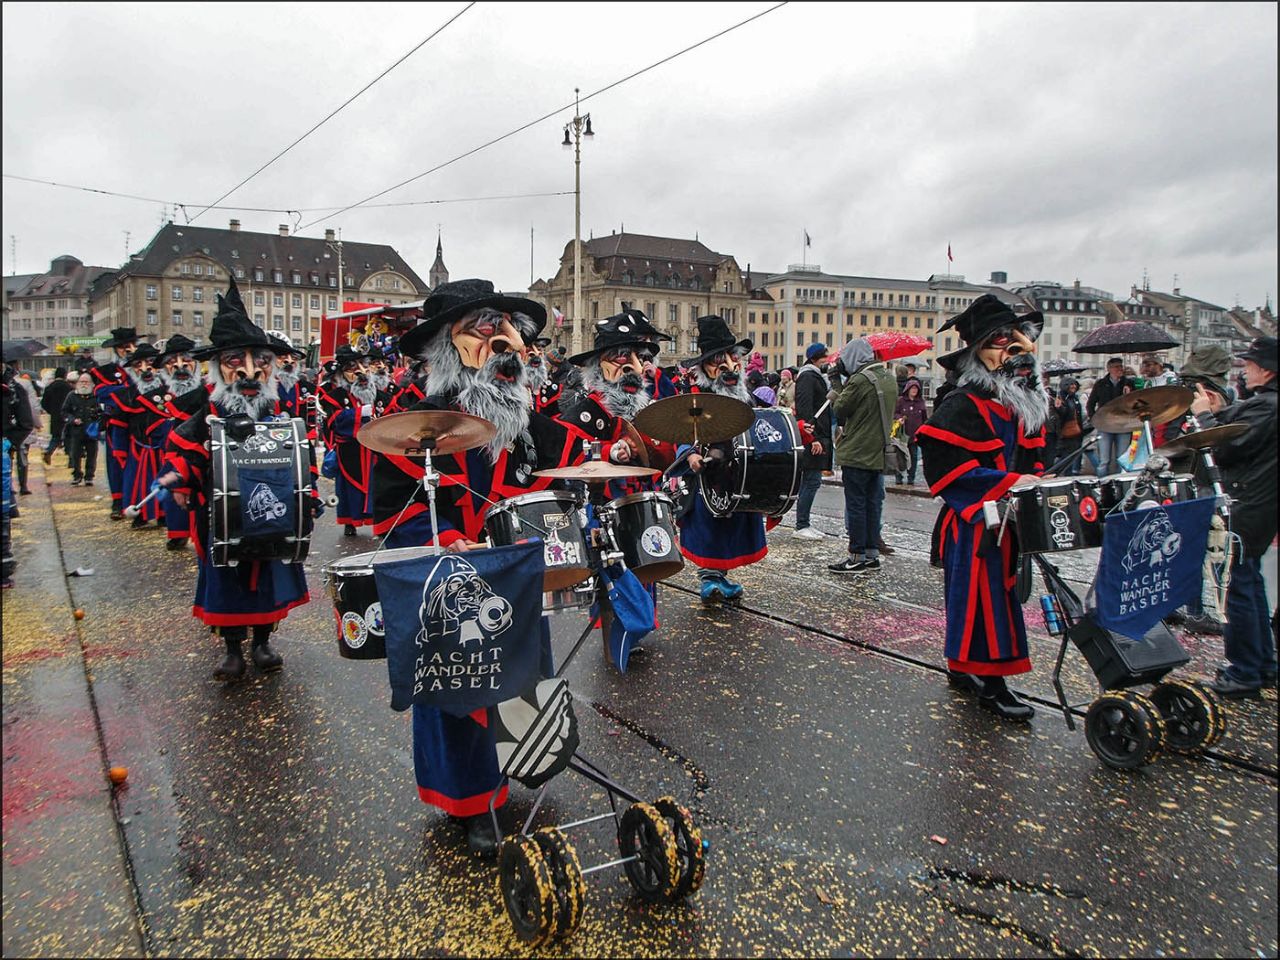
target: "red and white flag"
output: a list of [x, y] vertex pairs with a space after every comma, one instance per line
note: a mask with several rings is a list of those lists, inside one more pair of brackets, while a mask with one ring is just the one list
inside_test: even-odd
[[556, 327], [563, 327], [564, 323], [564, 315], [557, 309], [553, 307], [552, 311]]
[[953, 262], [953, 258], [950, 244], [948, 244], [947, 251], [947, 258], [949, 262]]

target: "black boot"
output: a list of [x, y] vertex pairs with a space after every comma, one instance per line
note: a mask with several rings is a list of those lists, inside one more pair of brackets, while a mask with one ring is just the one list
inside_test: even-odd
[[244, 677], [247, 669], [246, 664], [242, 651], [242, 639], [238, 637], [228, 637], [224, 636], [227, 652], [223, 662], [214, 672], [214, 679], [227, 683], [238, 681]]
[[167, 549], [171, 551], [179, 551], [184, 550], [187, 545], [188, 538], [170, 538], [167, 542]]
[[351, 525], [344, 525], [344, 536], [349, 537], [355, 537], [357, 534], [355, 526]]
[[976, 675], [947, 669], [948, 684], [961, 692], [981, 697], [984, 692], [985, 688], [982, 678]]
[[255, 667], [260, 671], [266, 673], [280, 670], [283, 665], [283, 658], [268, 644], [271, 630], [270, 626], [265, 627], [255, 626], [253, 644], [250, 655]]
[[496, 856], [499, 840], [489, 813], [485, 812], [479, 815], [457, 818], [463, 827], [466, 837], [468, 847], [473, 856], [490, 860]]
[[1035, 712], [1031, 706], [1017, 698], [1008, 688], [1003, 677], [984, 677], [983, 684], [984, 689], [979, 698], [979, 705], [1006, 720], [1026, 722], [1031, 720]]

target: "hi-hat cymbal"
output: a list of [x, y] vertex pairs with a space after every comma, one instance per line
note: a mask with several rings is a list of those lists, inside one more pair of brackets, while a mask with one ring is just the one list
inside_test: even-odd
[[422, 455], [429, 449], [434, 455], [452, 454], [480, 446], [490, 441], [496, 434], [496, 427], [488, 420], [458, 411], [444, 410], [433, 411], [422, 410], [388, 414], [377, 418], [360, 428], [357, 438], [361, 445], [378, 452], [396, 455]]
[[659, 440], [680, 444], [700, 442], [713, 443], [729, 440], [749, 429], [754, 420], [754, 413], [749, 405], [731, 397], [710, 393], [678, 395], [655, 401], [643, 408], [635, 417], [635, 426], [641, 433]]
[[628, 477], [652, 477], [658, 475], [660, 471], [644, 467], [609, 463], [605, 461], [593, 460], [579, 465], [546, 469], [533, 472], [533, 476], [561, 479], [579, 480], [589, 483], [603, 483], [616, 479]]
[[1141, 429], [1144, 421], [1156, 425], [1170, 422], [1188, 410], [1195, 395], [1190, 389], [1176, 385], [1165, 385], [1133, 391], [1115, 398], [1097, 409], [1091, 419], [1092, 426], [1099, 431], [1111, 433], [1127, 432]]
[[1212, 427], [1179, 437], [1156, 449], [1153, 453], [1167, 457], [1179, 456], [1192, 450], [1215, 446], [1225, 441], [1246, 434], [1249, 428], [1246, 423], [1229, 423]]

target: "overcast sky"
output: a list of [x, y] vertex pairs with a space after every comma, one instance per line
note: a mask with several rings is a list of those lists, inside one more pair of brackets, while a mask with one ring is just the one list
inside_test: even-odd
[[[583, 236], [616, 230], [699, 239], [745, 266], [780, 270], [801, 259], [803, 229], [813, 238], [808, 258], [830, 272], [917, 279], [944, 270], [950, 243], [956, 272], [979, 282], [1001, 269], [1013, 280], [1075, 281], [1125, 295], [1147, 269], [1154, 289], [1172, 288], [1223, 305], [1257, 306], [1277, 293], [1277, 7], [1273, 4], [839, 4], [794, 2], [587, 102], [597, 136], [583, 145]], [[440, 4], [5, 4], [3, 8], [3, 172], [183, 203], [189, 216], [235, 185], [466, 6], [460, 1]], [[771, 6], [762, 3], [489, 3], [482, 0], [297, 147], [229, 198], [226, 205], [297, 209], [350, 204], [446, 161], [571, 102], [575, 85], [593, 92]], [[528, 288], [532, 227], [534, 277], [550, 277], [573, 230], [573, 156], [559, 146], [571, 109], [379, 199], [381, 203], [571, 191], [564, 196], [349, 210], [339, 215], [210, 210], [193, 222], [268, 232], [295, 221], [312, 237], [340, 227], [346, 239], [391, 244], [426, 278], [440, 224], [451, 277], [484, 276], [506, 290]], [[111, 267], [145, 246], [161, 222], [162, 205], [6, 180], [3, 184], [4, 270], [23, 273], [44, 271], [57, 254]]]

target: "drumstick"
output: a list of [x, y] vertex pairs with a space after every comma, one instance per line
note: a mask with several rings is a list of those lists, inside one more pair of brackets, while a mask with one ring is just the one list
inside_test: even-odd
[[142, 507], [148, 502], [157, 496], [163, 488], [159, 488], [150, 492], [149, 494], [136, 504], [130, 505], [123, 510], [125, 516], [131, 519], [135, 519], [140, 515]]

